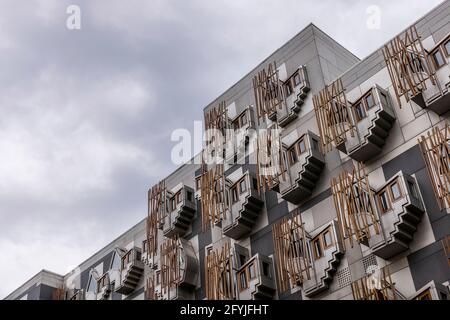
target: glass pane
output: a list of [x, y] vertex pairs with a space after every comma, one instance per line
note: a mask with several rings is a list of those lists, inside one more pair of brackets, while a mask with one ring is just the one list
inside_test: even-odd
[[445, 46], [446, 51], [447, 55], [450, 55], [450, 40], [446, 42], [444, 46]]
[[293, 164], [297, 162], [297, 155], [294, 149], [290, 149], [289, 152], [290, 159], [290, 163]]
[[392, 185], [391, 184], [391, 189], [393, 197], [394, 200], [399, 198], [401, 195], [398, 183], [397, 182]]
[[247, 190], [246, 182], [245, 180], [241, 180], [240, 185], [240, 192], [243, 193]]
[[363, 107], [362, 103], [358, 103], [355, 108], [357, 118], [357, 122], [358, 121], [362, 120], [365, 116], [364, 108]]
[[244, 113], [241, 118], [241, 123], [243, 127], [247, 122], [247, 118], [245, 113]]
[[436, 67], [440, 67], [445, 64], [445, 63], [440, 50], [437, 50], [436, 52], [432, 54]]
[[87, 291], [89, 292], [96, 293], [96, 282], [92, 276], [90, 276], [88, 287]]
[[365, 99], [366, 99], [367, 107], [369, 108], [373, 107], [374, 103], [373, 97], [372, 94], [368, 94], [370, 95], [367, 95]]
[[251, 279], [255, 278], [256, 274], [255, 273], [255, 267], [253, 263], [249, 265], [249, 273], [250, 279]]
[[323, 236], [324, 246], [327, 247], [331, 246], [332, 244], [331, 232], [330, 231], [326, 231]]
[[387, 211], [389, 208], [388, 200], [387, 199], [387, 195], [385, 191], [381, 193], [379, 197], [380, 197], [380, 201], [381, 205], [383, 211]]
[[315, 254], [316, 258], [320, 258], [322, 255], [322, 250], [319, 239], [318, 239], [314, 241], [314, 246]]
[[297, 86], [301, 83], [301, 79], [299, 73], [297, 73], [294, 77], [294, 85]]
[[121, 260], [117, 253], [115, 252], [114, 251], [112, 265], [111, 264], [111, 269], [116, 270], [120, 269], [120, 260]]
[[303, 139], [299, 141], [298, 146], [300, 154], [302, 154], [306, 150], [304, 141]]

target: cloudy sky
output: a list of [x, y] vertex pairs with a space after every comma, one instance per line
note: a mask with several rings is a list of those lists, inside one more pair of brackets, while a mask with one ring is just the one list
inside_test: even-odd
[[[177, 128], [192, 129], [194, 120], [202, 120], [202, 108], [311, 22], [315, 24], [359, 57], [366, 56], [408, 25], [438, 4], [441, 0], [358, 1], [242, 0], [130, 0], [124, 1], [0, 0], [0, 299], [43, 268], [59, 273], [65, 273], [146, 216], [146, 193], [148, 188], [176, 167], [170, 160], [170, 133]], [[70, 30], [66, 28], [67, 7], [74, 4], [81, 8], [81, 30]], [[380, 29], [367, 29], [368, 8], [376, 4], [381, 11]]]

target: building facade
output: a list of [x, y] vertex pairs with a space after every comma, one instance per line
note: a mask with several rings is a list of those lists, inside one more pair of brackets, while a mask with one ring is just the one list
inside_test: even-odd
[[58, 275], [44, 270], [9, 295], [6, 299], [120, 300], [125, 299], [371, 299], [375, 300], [408, 299], [450, 299], [450, 130], [447, 124], [450, 108], [450, 1], [445, 1], [366, 58], [360, 60], [315, 26], [309, 25], [204, 109], [205, 127], [208, 133], [204, 152], [149, 189], [147, 217], [66, 275]]

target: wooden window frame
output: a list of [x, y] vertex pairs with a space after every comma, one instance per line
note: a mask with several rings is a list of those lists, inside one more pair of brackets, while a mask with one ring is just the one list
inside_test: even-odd
[[[319, 234], [311, 241], [313, 245], [313, 250], [314, 260], [317, 260], [323, 257], [324, 257], [324, 250], [321, 237], [321, 234]], [[317, 254], [317, 250], [316, 243], [320, 244], [319, 245], [320, 251], [320, 255]]]
[[[376, 104], [373, 93], [373, 91], [372, 89], [364, 95], [364, 101], [366, 105], [367, 106], [365, 106], [367, 110], [368, 110], [374, 107]], [[368, 97], [371, 97], [372, 101], [372, 106], [369, 106], [368, 99]]]
[[177, 205], [181, 203], [182, 202], [182, 198], [181, 191], [183, 190], [180, 190], [175, 194], [176, 198], [176, 203]]
[[[442, 44], [442, 47], [446, 57], [450, 57], [450, 51], [448, 51], [447, 50], [446, 45], [447, 43], [450, 44], [450, 36], [445, 39], [444, 40]], [[450, 48], [448, 49], [450, 50]]]
[[[247, 268], [248, 268], [249, 278], [251, 280], [256, 278], [257, 276], [255, 262], [253, 262], [249, 264]], [[252, 271], [253, 269], [253, 277], [252, 274], [251, 269]]]
[[245, 126], [248, 122], [247, 115], [247, 111], [244, 111], [242, 115], [241, 115], [239, 120], [241, 127]]
[[[429, 288], [425, 290], [416, 297], [415, 300], [433, 300], [431, 292], [431, 291]], [[429, 299], [422, 299], [425, 297], [429, 297]]]
[[[355, 114], [356, 118], [356, 122], [359, 122], [367, 117], [367, 113], [365, 109], [364, 103], [362, 101], [358, 100], [358, 102], [354, 104]], [[362, 117], [357, 110], [362, 110], [360, 111], [364, 114], [363, 115]]]
[[197, 177], [196, 178], [196, 183], [195, 181], [196, 185], [196, 191], [200, 190], [201, 188], [201, 176]]
[[[356, 122], [359, 122], [367, 117], [369, 110], [376, 106], [377, 105], [373, 92], [373, 88], [371, 88], [371, 89], [363, 94], [356, 102], [352, 103], [352, 107], [353, 107], [356, 119]], [[362, 106], [361, 107], [362, 112], [364, 113], [364, 117], [361, 118], [357, 111], [356, 110], [358, 105]], [[373, 104], [369, 107], [368, 101], [368, 97], [371, 97]], [[387, 101], [387, 97], [385, 94], [386, 99]]]
[[[330, 226], [321, 233], [323, 245], [323, 249], [327, 249], [333, 246], [334, 244], [334, 242], [332, 230], [331, 226]], [[325, 239], [325, 234], [326, 234], [329, 233], [330, 235], [330, 241], [331, 241], [329, 245], [327, 247]]]
[[236, 184], [231, 188], [232, 198], [232, 202], [233, 204], [238, 202], [239, 200], [239, 192], [238, 188], [239, 188], [237, 184]]
[[[296, 144], [298, 153], [298, 157], [299, 156], [305, 152], [307, 151], [306, 144], [304, 139], [302, 136], [302, 138], [298, 140]], [[304, 150], [302, 152], [300, 145], [303, 145]]]
[[[293, 75], [292, 77], [293, 81], [294, 87], [298, 86], [303, 82], [299, 70], [297, 70]], [[296, 85], [296, 81], [295, 78], [298, 77], [299, 81]]]
[[[298, 157], [296, 149], [296, 147], [295, 145], [291, 147], [287, 150], [288, 156], [289, 154], [288, 159], [290, 166], [291, 166], [297, 163], [298, 161]], [[295, 158], [295, 161], [292, 156], [292, 154]]]
[[[443, 47], [443, 42], [442, 44], [438, 46], [431, 51], [429, 55], [436, 70], [440, 69], [441, 68], [447, 64], [446, 57], [448, 56], [444, 53], [446, 49], [441, 48]], [[439, 66], [436, 61], [435, 56], [436, 53], [438, 53], [441, 55], [442, 61], [443, 63]]]
[[[245, 267], [245, 269], [241, 271], [238, 273], [239, 291], [241, 292], [248, 289], [249, 288], [248, 279], [247, 270]], [[245, 287], [243, 284], [243, 278], [245, 282]]]
[[[245, 178], [244, 176], [244, 178], [239, 180], [238, 185], [239, 183], [239, 194], [241, 194], [245, 193], [248, 189], [247, 182]], [[245, 189], [242, 188], [242, 183], [245, 187]]]
[[[385, 186], [377, 195], [377, 200], [379, 204], [381, 210], [383, 214], [388, 212], [392, 210], [392, 205], [391, 200], [389, 194], [388, 188], [386, 187]], [[387, 208], [385, 210], [383, 207], [381, 198], [382, 198], [381, 196], [384, 192], [386, 195]]]
[[[395, 202], [403, 197], [403, 194], [402, 189], [398, 180], [397, 178], [396, 180], [389, 185], [389, 191], [392, 197], [392, 202]], [[394, 193], [392, 189], [394, 185], [398, 185], [397, 186], [399, 192], [399, 196], [396, 198], [394, 197]]]

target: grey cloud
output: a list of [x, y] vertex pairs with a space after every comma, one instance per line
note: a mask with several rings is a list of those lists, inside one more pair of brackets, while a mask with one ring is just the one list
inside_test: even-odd
[[[199, 1], [135, 0], [125, 1], [67, 1], [53, 0], [17, 1], [7, 0], [0, 3], [0, 186], [0, 249], [5, 262], [0, 265], [0, 299], [43, 267], [62, 274], [146, 216], [146, 194], [148, 187], [176, 168], [170, 161], [170, 133], [177, 128], [193, 129], [193, 120], [202, 120], [202, 108], [309, 23], [313, 22], [358, 56], [364, 57], [440, 1], [299, 1], [293, 0]], [[82, 15], [82, 29], [77, 31], [66, 30], [66, 7], [70, 4], [80, 5]], [[368, 30], [365, 25], [367, 7], [372, 4], [379, 5], [382, 11], [381, 30]]]

